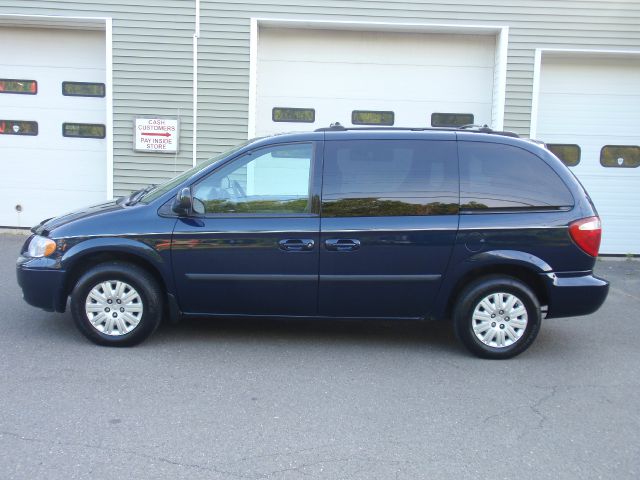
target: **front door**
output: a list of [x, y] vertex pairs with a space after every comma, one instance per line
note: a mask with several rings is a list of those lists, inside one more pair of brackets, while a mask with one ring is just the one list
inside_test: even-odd
[[437, 292], [449, 261], [458, 226], [458, 166], [455, 142], [447, 132], [438, 140], [371, 140], [365, 139], [345, 141], [326, 139], [325, 144], [320, 253], [319, 313], [323, 315], [363, 317], [421, 317], [427, 314]]
[[177, 220], [172, 245], [172, 259], [180, 306], [185, 313], [243, 315], [315, 315], [317, 311], [319, 220], [317, 201], [313, 197], [319, 193], [314, 183], [318, 177], [316, 158], [321, 158], [322, 142], [304, 142], [268, 146], [250, 152], [230, 162], [192, 186], [194, 216]]

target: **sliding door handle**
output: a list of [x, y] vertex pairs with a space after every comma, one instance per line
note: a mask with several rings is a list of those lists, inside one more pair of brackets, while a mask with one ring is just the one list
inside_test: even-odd
[[314, 240], [310, 239], [283, 239], [278, 242], [280, 249], [287, 251], [308, 251], [312, 250], [315, 244]]
[[359, 249], [361, 244], [360, 240], [354, 239], [328, 239], [324, 242], [326, 250], [342, 252], [354, 251]]

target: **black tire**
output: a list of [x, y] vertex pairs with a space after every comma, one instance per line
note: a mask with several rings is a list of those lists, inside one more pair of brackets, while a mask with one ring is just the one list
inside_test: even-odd
[[[516, 278], [501, 275], [483, 277], [467, 285], [457, 299], [453, 314], [454, 329], [457, 337], [469, 351], [481, 358], [494, 359], [505, 359], [513, 357], [525, 351], [532, 344], [539, 332], [541, 321], [540, 304], [535, 294], [530, 287]], [[476, 308], [482, 300], [494, 293], [504, 293], [513, 295], [519, 299], [526, 310], [527, 318], [526, 326], [518, 339], [509, 345], [500, 347], [488, 345], [476, 336], [473, 317]], [[499, 320], [498, 324], [509, 325], [509, 320]], [[517, 327], [514, 331], [521, 332]], [[497, 323], [489, 321], [490, 325]]]
[[[155, 278], [144, 269], [132, 264], [121, 262], [110, 262], [97, 265], [89, 270], [80, 277], [71, 294], [70, 308], [75, 324], [82, 334], [93, 342], [100, 345], [124, 347], [139, 344], [153, 333], [161, 322], [163, 310], [163, 294]], [[131, 326], [131, 330], [122, 334], [109, 335], [94, 327], [85, 308], [85, 304], [92, 289], [102, 283], [107, 281], [124, 282], [134, 289], [139, 297], [139, 301], [142, 305], [142, 312], [138, 313], [139, 317], [137, 325]], [[109, 314], [116, 315], [115, 309]]]

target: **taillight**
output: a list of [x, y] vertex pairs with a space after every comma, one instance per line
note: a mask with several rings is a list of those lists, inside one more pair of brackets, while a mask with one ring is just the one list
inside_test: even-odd
[[598, 217], [593, 216], [585, 218], [572, 222], [569, 226], [569, 231], [572, 238], [577, 245], [586, 253], [591, 256], [597, 257], [601, 241], [601, 223]]

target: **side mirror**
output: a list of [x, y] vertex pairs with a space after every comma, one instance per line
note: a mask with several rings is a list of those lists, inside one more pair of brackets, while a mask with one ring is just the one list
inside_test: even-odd
[[178, 193], [172, 207], [173, 212], [181, 216], [187, 216], [190, 214], [192, 206], [192, 201], [191, 192], [189, 188], [183, 188]]

